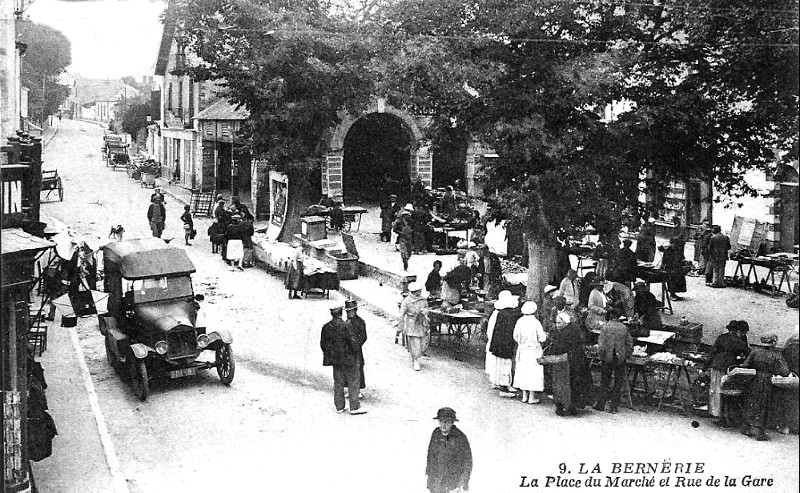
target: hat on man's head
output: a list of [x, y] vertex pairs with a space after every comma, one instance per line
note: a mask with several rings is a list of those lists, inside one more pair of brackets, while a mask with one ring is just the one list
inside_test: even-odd
[[443, 407], [438, 410], [435, 419], [439, 420], [446, 419], [451, 419], [454, 421], [458, 421], [456, 416], [456, 412], [452, 408], [448, 407]]
[[647, 283], [643, 279], [637, 278], [634, 284], [634, 290], [646, 290], [647, 288]]
[[652, 217], [651, 217], [649, 218], [648, 218], [647, 222], [651, 224], [656, 222], [656, 219]]
[[750, 327], [749, 326], [748, 322], [744, 320], [739, 320], [741, 321], [738, 321], [739, 326], [739, 330], [746, 333], [749, 332]]
[[396, 198], [398, 197], [397, 194], [392, 193], [392, 194], [389, 195], [389, 198]]
[[335, 307], [331, 307], [330, 310], [331, 315], [341, 315], [343, 310], [341, 306], [333, 306]]
[[216, 199], [218, 201], [223, 200], [224, 202], [224, 196], [221, 194], [217, 194]]
[[423, 287], [422, 283], [418, 282], [414, 281], [416, 282], [411, 282], [408, 286], [409, 293], [410, 292], [418, 292], [422, 291]]
[[569, 314], [564, 312], [559, 312], [556, 318], [558, 322], [558, 320], [559, 320], [565, 324], [569, 324], [571, 322], [571, 318]]
[[730, 332], [736, 331], [740, 330], [741, 327], [738, 320], [732, 320], [727, 324], [726, 329]]
[[356, 309], [358, 305], [356, 301], [357, 300], [349, 299], [345, 301], [344, 309], [347, 310], [354, 310]]
[[412, 204], [411, 203], [407, 203], [404, 207], [404, 210], [407, 211], [411, 212], [414, 211], [414, 208]]
[[553, 285], [546, 285], [543, 291], [545, 295], [546, 294], [549, 294], [557, 290], [559, 288]]
[[611, 281], [605, 281], [603, 285], [603, 289], [604, 293], [608, 293], [613, 289], [614, 283]]
[[762, 344], [773, 345], [777, 344], [778, 338], [779, 337], [775, 334], [768, 334], [761, 336], [760, 341]]

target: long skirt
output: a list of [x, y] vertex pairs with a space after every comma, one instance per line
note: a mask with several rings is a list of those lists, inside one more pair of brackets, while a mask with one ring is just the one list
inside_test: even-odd
[[427, 338], [423, 336], [413, 336], [407, 335], [407, 348], [411, 355], [412, 359], [416, 360], [420, 358], [422, 354], [427, 348]]
[[243, 258], [244, 254], [243, 244], [240, 239], [230, 239], [227, 243], [226, 259], [231, 260], [239, 260]]
[[722, 396], [720, 392], [722, 378], [726, 373], [718, 369], [710, 368], [709, 395], [708, 412], [715, 417], [722, 417]]
[[494, 371], [490, 376], [491, 384], [497, 386], [510, 386], [512, 383], [512, 359], [498, 358], [496, 357], [496, 363], [494, 367]]
[[534, 358], [527, 357], [517, 361], [513, 382], [513, 386], [522, 390], [540, 392], [544, 390], [544, 369], [542, 365], [538, 364]]

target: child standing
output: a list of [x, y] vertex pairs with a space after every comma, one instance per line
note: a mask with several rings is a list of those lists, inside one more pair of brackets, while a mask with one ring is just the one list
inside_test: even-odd
[[215, 218], [210, 226], [207, 231], [208, 236], [212, 245], [212, 253], [220, 253], [222, 244], [226, 241], [225, 240], [224, 232], [219, 224], [218, 219]]
[[190, 205], [184, 205], [184, 213], [179, 217], [183, 222], [183, 226], [185, 234], [185, 245], [191, 246], [190, 240], [194, 229], [192, 216], [190, 212]]

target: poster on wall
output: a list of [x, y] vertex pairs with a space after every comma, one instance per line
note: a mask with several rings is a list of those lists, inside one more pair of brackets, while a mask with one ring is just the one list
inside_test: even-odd
[[270, 208], [271, 213], [268, 230], [268, 235], [271, 240], [276, 240], [280, 234], [286, 219], [288, 199], [288, 175], [275, 171], [269, 171], [269, 186]]

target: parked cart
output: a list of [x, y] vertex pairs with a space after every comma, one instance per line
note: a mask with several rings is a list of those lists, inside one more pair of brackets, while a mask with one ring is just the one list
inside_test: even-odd
[[63, 184], [62, 179], [58, 174], [58, 170], [43, 170], [42, 174], [41, 191], [47, 191], [47, 195], [45, 198], [49, 199], [51, 193], [56, 192], [58, 195], [59, 201], [63, 201]]

